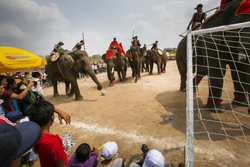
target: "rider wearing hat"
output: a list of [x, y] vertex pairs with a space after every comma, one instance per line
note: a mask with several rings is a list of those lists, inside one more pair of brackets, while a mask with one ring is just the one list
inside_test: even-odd
[[206, 12], [205, 14], [202, 10], [203, 6], [202, 4], [198, 4], [196, 8], [194, 9], [198, 11], [197, 12], [193, 14], [192, 18], [187, 27], [187, 31], [188, 29], [189, 31], [190, 25], [192, 25], [192, 30], [194, 30], [201, 26], [202, 22], [207, 20], [207, 17]]
[[60, 55], [62, 55], [64, 51], [64, 50], [61, 46], [65, 45], [64, 44], [61, 40], [60, 42], [57, 42], [59, 43], [54, 45], [56, 46], [54, 46], [52, 54], [50, 56], [54, 55], [55, 53], [59, 52]]

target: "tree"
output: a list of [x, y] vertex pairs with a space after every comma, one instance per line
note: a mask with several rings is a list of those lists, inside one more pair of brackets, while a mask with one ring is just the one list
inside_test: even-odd
[[92, 63], [96, 63], [104, 61], [102, 60], [102, 56], [99, 54], [95, 54], [97, 55], [93, 55], [89, 57], [90, 59], [91, 64]]

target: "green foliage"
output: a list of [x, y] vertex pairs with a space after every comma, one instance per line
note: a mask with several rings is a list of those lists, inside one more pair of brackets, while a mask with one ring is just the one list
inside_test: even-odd
[[164, 48], [164, 51], [169, 52], [171, 54], [176, 54], [176, 52], [177, 48]]
[[177, 48], [173, 48], [171, 52], [171, 54], [176, 54]]
[[103, 62], [102, 56], [99, 54], [95, 54], [97, 55], [93, 55], [89, 57], [90, 59], [91, 64], [93, 62], [94, 63]]

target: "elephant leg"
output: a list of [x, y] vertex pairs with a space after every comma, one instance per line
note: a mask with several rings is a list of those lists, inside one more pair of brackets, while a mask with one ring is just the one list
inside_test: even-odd
[[149, 75], [153, 75], [153, 70], [154, 62], [150, 62], [150, 70]]
[[70, 87], [70, 83], [65, 81], [65, 91], [67, 96], [69, 96], [69, 95], [71, 91]]
[[72, 81], [71, 84], [71, 90], [72, 88], [75, 94], [75, 100], [82, 100], [82, 96], [81, 96], [78, 84], [76, 79]]
[[158, 75], [162, 74], [161, 73], [161, 63], [159, 61], [157, 64]]
[[121, 70], [119, 70], [117, 71], [118, 77], [118, 79], [121, 83], [122, 81]]
[[143, 59], [139, 58], [139, 64], [138, 77], [140, 80], [141, 76], [141, 70], [140, 70], [142, 67], [142, 60]]
[[239, 63], [235, 62], [235, 65], [232, 63], [229, 64], [231, 70], [231, 74], [233, 82], [234, 88], [234, 98], [232, 103], [236, 105], [243, 106], [248, 106], [247, 103], [247, 99], [246, 92], [248, 92], [244, 89], [247, 87], [244, 83], [246, 83], [247, 76], [248, 75], [244, 73], [244, 65]]
[[224, 61], [220, 61], [220, 64], [217, 58], [217, 60], [212, 59], [214, 60], [210, 60], [209, 64], [210, 64], [208, 71], [209, 77], [208, 75], [209, 89], [209, 96], [207, 102], [206, 108], [208, 108], [212, 111], [216, 110], [214, 109], [220, 107], [222, 100], [221, 98], [223, 85], [224, 81], [224, 78], [226, 70], [226, 65]]
[[58, 97], [59, 96], [57, 84], [57, 81], [51, 81], [53, 86], [54, 92], [53, 97]]

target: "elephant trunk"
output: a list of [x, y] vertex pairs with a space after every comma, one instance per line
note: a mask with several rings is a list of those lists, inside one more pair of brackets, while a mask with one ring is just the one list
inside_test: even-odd
[[108, 64], [107, 65], [107, 73], [109, 81], [112, 82], [115, 80], [114, 76], [115, 68], [114, 70], [114, 65]]
[[88, 71], [88, 74], [91, 78], [97, 85], [97, 89], [100, 90], [102, 90], [102, 86], [98, 79], [97, 79], [96, 75], [92, 69], [89, 73]]

